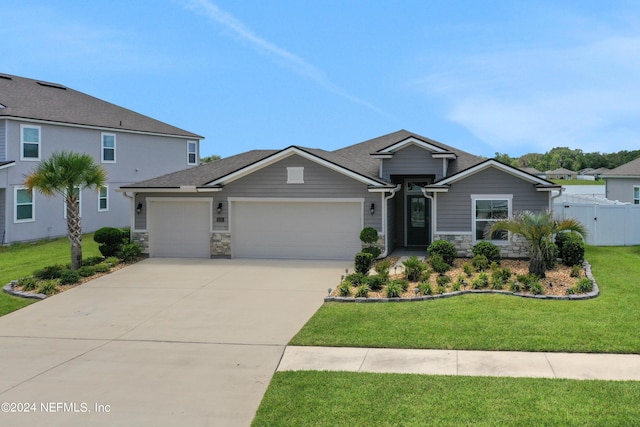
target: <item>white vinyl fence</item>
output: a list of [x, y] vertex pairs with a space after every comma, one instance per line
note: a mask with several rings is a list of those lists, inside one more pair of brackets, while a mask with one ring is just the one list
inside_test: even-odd
[[584, 202], [578, 203], [567, 200], [554, 203], [554, 214], [556, 218], [563, 219], [572, 217], [580, 221], [587, 229], [589, 233], [586, 239], [587, 244], [599, 246], [621, 246], [640, 245], [640, 205], [626, 204], [605, 204], [590, 202]]

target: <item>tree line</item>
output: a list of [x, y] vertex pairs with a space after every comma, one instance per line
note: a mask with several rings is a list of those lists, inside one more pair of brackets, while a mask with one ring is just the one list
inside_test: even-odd
[[567, 147], [556, 147], [543, 154], [535, 153], [526, 154], [520, 157], [511, 158], [508, 154], [496, 152], [494, 158], [499, 161], [515, 167], [532, 167], [542, 172], [559, 168], [565, 168], [576, 172], [587, 168], [591, 168], [595, 169], [603, 167], [612, 169], [640, 157], [640, 150], [623, 150], [612, 153], [604, 153], [596, 152], [586, 153], [579, 149], [571, 149]]

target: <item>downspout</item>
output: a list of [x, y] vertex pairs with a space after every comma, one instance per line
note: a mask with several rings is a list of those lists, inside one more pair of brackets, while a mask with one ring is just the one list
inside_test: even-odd
[[431, 211], [429, 216], [430, 218], [431, 234], [430, 238], [433, 239], [435, 232], [436, 219], [434, 213], [435, 205], [435, 201], [433, 195], [429, 195], [426, 190], [426, 188], [422, 187], [422, 190], [423, 196], [431, 201], [430, 205]]
[[135, 228], [135, 192], [131, 192], [133, 193], [130, 195], [125, 192], [121, 193], [126, 197], [130, 199], [131, 199], [131, 207], [132, 205], [131, 213], [130, 222], [131, 220], [130, 234], [129, 238], [131, 242], [131, 240], [133, 237], [133, 232]]
[[394, 189], [390, 190], [390, 196], [384, 197], [383, 201], [382, 212], [382, 221], [383, 229], [385, 237], [385, 246], [383, 251], [378, 258], [379, 259], [385, 258], [388, 254], [389, 242], [389, 236], [387, 216], [387, 204], [388, 200], [389, 200], [395, 196], [396, 192], [402, 188], [402, 184], [398, 184]]
[[554, 200], [562, 195], [564, 188], [565, 187], [560, 187], [560, 188], [557, 195], [552, 195], [551, 197], [549, 211], [552, 212], [553, 212]]

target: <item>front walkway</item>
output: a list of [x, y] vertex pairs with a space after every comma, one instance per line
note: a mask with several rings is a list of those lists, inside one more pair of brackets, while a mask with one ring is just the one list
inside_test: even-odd
[[490, 376], [502, 377], [525, 377], [640, 381], [640, 354], [597, 354], [488, 351], [438, 350], [329, 347], [304, 347], [288, 346], [278, 367], [277, 371], [306, 370], [324, 370], [339, 371], [441, 375]]

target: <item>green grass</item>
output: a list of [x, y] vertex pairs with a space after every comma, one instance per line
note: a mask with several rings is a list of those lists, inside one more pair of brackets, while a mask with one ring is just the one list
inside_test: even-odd
[[501, 350], [570, 352], [640, 353], [640, 342], [638, 336], [640, 305], [640, 247], [587, 247], [586, 257], [592, 265], [592, 270], [600, 288], [600, 296], [591, 300], [571, 301], [537, 300], [490, 294], [461, 296], [452, 298], [410, 303], [349, 304], [339, 303], [325, 303], [291, 341], [291, 345], [450, 349]]
[[[67, 237], [51, 240], [45, 240], [32, 243], [21, 243], [0, 247], [0, 286], [4, 286], [12, 280], [31, 275], [34, 270], [53, 264], [68, 264], [70, 260], [70, 246]], [[12, 297], [0, 291], [0, 316], [12, 312], [36, 301], [35, 300]], [[97, 243], [93, 241], [93, 234], [85, 234], [83, 238], [83, 257], [100, 256]]]
[[592, 181], [584, 180], [569, 180], [555, 179], [550, 180], [556, 184], [569, 185], [605, 185], [605, 181], [603, 180]]
[[253, 421], [252, 426], [388, 426], [392, 425], [415, 426], [456, 426], [463, 425], [486, 426], [506, 425], [529, 426], [620, 426], [637, 425], [640, 415], [640, 382], [576, 380], [414, 375], [303, 371], [299, 372], [276, 372]]

